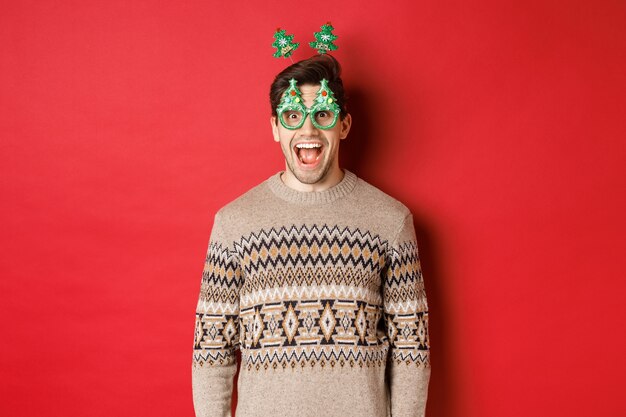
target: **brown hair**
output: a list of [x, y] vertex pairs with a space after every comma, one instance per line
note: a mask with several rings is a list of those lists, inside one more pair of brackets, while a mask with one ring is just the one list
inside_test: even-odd
[[318, 85], [322, 79], [327, 79], [329, 87], [332, 91], [341, 110], [340, 117], [342, 120], [347, 114], [346, 97], [341, 76], [341, 67], [338, 61], [334, 57], [326, 55], [316, 55], [312, 57], [298, 62], [289, 66], [277, 75], [271, 85], [270, 90], [270, 101], [272, 116], [277, 116], [276, 109], [280, 102], [282, 95], [289, 85], [289, 80], [292, 78], [296, 79], [299, 85], [307, 84]]

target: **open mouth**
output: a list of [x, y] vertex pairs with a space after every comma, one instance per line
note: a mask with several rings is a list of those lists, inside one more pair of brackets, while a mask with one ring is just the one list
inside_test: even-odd
[[298, 143], [294, 148], [297, 157], [301, 164], [306, 167], [314, 167], [318, 162], [322, 153], [323, 147], [321, 143]]

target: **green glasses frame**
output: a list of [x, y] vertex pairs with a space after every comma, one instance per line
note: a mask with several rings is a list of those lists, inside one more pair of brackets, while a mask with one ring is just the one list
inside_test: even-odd
[[[278, 117], [283, 127], [290, 130], [295, 130], [302, 127], [308, 115], [311, 115], [311, 121], [314, 126], [319, 129], [326, 130], [333, 128], [336, 124], [341, 110], [334, 97], [334, 94], [328, 86], [328, 82], [325, 78], [320, 81], [320, 88], [317, 93], [311, 108], [307, 108], [303, 103], [301, 93], [297, 86], [297, 81], [293, 78], [289, 80], [290, 85], [285, 91], [277, 108]], [[303, 116], [297, 125], [288, 125], [283, 118], [283, 114], [290, 111], [301, 113]], [[333, 114], [333, 119], [329, 125], [320, 125], [314, 116], [315, 114], [324, 111], [329, 112]]]

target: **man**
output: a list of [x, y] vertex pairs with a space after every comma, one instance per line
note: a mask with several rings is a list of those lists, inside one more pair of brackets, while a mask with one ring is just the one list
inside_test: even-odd
[[217, 211], [211, 233], [197, 309], [192, 376], [196, 416], [230, 417], [231, 395], [236, 367], [235, 350], [240, 349], [242, 358], [238, 382], [237, 417], [294, 416], [415, 417], [424, 415], [430, 371], [428, 329], [428, 310], [411, 213], [405, 206], [338, 165], [339, 143], [348, 136], [352, 119], [347, 111], [339, 64], [332, 56], [322, 55], [292, 64], [276, 77], [269, 92], [272, 110], [271, 124], [274, 140], [280, 144], [287, 167]]

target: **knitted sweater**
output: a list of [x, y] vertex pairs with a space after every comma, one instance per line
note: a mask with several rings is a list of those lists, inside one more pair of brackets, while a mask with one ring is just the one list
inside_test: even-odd
[[424, 415], [430, 371], [427, 304], [411, 213], [404, 205], [344, 169], [345, 175], [340, 183], [322, 192], [300, 192], [287, 187], [276, 174], [216, 212], [203, 272], [196, 317], [192, 373], [193, 397], [197, 416], [230, 417], [233, 380], [237, 368], [235, 350], [241, 350], [241, 365], [237, 383], [238, 391], [237, 417], [295, 416], [304, 417], [334, 416], [351, 417], [416, 417]]

